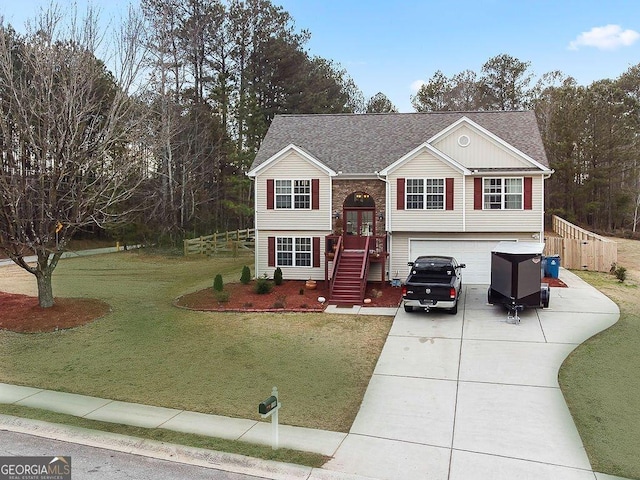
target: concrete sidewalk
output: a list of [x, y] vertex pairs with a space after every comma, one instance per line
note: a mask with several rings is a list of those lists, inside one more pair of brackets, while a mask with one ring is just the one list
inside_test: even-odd
[[[181, 410], [109, 400], [100, 398], [0, 383], [0, 403], [36, 408], [67, 414], [87, 419], [150, 428], [163, 428], [177, 431], [271, 446], [272, 438], [271, 423], [264, 421], [225, 417]], [[280, 425], [279, 430], [279, 446], [331, 456], [348, 434], [343, 433]]]
[[[265, 462], [261, 475], [270, 478], [412, 479], [423, 478], [438, 480], [528, 479], [611, 480], [616, 478], [593, 472], [557, 382], [558, 370], [568, 354], [586, 339], [616, 322], [619, 316], [618, 308], [612, 301], [568, 271], [561, 270], [561, 278], [570, 288], [552, 288], [550, 309], [524, 310], [519, 325], [507, 323], [506, 309], [486, 304], [487, 286], [466, 285], [457, 315], [433, 311], [429, 313], [398, 311], [360, 408], [349, 434], [286, 426], [280, 426], [280, 446], [319, 453], [334, 457], [321, 469], [307, 469]], [[156, 428], [162, 428], [271, 445], [271, 424], [255, 420], [237, 419], [128, 403], [4, 384], [0, 384], [0, 402], [47, 409], [91, 419]], [[374, 313], [375, 308], [354, 310], [341, 308], [338, 313]], [[0, 416], [0, 429], [17, 420]]]

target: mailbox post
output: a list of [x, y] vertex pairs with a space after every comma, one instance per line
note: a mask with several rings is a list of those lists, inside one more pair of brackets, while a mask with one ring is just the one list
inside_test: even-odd
[[278, 411], [281, 406], [281, 404], [278, 399], [278, 392], [276, 387], [273, 387], [271, 396], [269, 397], [259, 404], [258, 411], [262, 418], [266, 418], [271, 417], [272, 423], [272, 449], [275, 450], [279, 448], [278, 415]]

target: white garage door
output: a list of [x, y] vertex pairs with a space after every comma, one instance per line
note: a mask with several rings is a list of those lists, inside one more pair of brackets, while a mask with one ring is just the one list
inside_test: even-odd
[[422, 255], [435, 255], [452, 256], [457, 259], [459, 263], [463, 263], [467, 265], [463, 272], [463, 282], [466, 284], [490, 284], [491, 278], [491, 250], [498, 244], [499, 240], [466, 240], [462, 241], [458, 240], [428, 240], [414, 239], [410, 241], [410, 262]]

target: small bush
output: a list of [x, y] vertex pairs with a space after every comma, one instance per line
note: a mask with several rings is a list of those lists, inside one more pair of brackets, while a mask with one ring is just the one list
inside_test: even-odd
[[216, 299], [219, 303], [225, 303], [229, 301], [229, 292], [227, 291], [216, 291], [215, 295]]
[[281, 285], [283, 281], [283, 276], [282, 271], [280, 267], [277, 267], [274, 272], [274, 276], [273, 277], [275, 285]]
[[299, 295], [304, 295], [305, 293], [305, 291], [303, 287], [301, 287], [299, 291]]
[[243, 284], [249, 284], [251, 280], [251, 275], [249, 267], [245, 265], [242, 270], [240, 281]]
[[272, 286], [271, 282], [269, 282], [269, 280], [265, 278], [260, 278], [256, 281], [254, 291], [258, 294], [266, 294], [271, 292]]
[[627, 269], [625, 267], [619, 266], [615, 268], [615, 275], [621, 284], [622, 283], [626, 280], [626, 273]]
[[221, 274], [217, 274], [214, 280], [213, 286], [214, 290], [218, 292], [222, 292], [223, 290], [223, 280]]
[[273, 308], [285, 308], [286, 302], [286, 296], [284, 295], [278, 295], [276, 298], [276, 300], [273, 305]]

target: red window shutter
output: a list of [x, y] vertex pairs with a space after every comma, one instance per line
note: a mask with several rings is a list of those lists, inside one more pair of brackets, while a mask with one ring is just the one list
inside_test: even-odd
[[268, 237], [268, 266], [272, 267], [275, 266], [275, 237]]
[[482, 178], [476, 177], [474, 180], [474, 210], [482, 210], [483, 198], [483, 182]]
[[312, 179], [311, 181], [311, 185], [312, 209], [314, 210], [318, 210], [319, 208], [319, 179]]
[[446, 203], [446, 207], [445, 205], [446, 210], [454, 210], [454, 178], [446, 178], [445, 185]]
[[313, 267], [320, 267], [320, 237], [313, 237]]
[[524, 177], [524, 210], [532, 210], [532, 177]]
[[397, 181], [397, 210], [404, 210], [405, 208], [405, 179], [403, 178], [398, 178]]
[[267, 199], [267, 209], [274, 209], [274, 180], [272, 179], [267, 179], [267, 193], [266, 191]]

